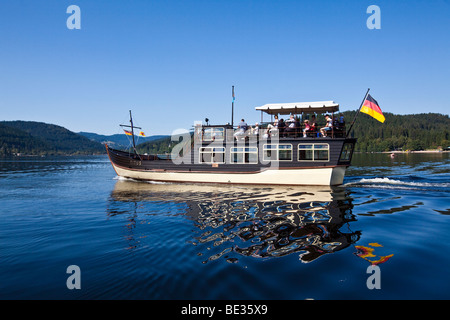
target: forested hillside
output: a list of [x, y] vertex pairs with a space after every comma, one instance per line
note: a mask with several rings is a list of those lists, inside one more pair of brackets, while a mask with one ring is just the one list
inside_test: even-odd
[[17, 154], [32, 155], [65, 154], [98, 154], [106, 152], [104, 148], [100, 143], [92, 141], [85, 137], [72, 132], [62, 127], [56, 125], [39, 122], [25, 121], [2, 121], [0, 124], [0, 156], [7, 156]]
[[[384, 113], [386, 119], [384, 123], [379, 122], [366, 114], [360, 113], [357, 118], [351, 135], [358, 138], [358, 142], [356, 146], [357, 151], [369, 152], [401, 150], [412, 150], [410, 151], [442, 148], [445, 149], [450, 146], [450, 119], [448, 115], [432, 113], [407, 115], [397, 115], [389, 113]], [[348, 129], [354, 118], [356, 111], [342, 113], [345, 117]]]
[[[88, 138], [91, 140], [99, 142], [103, 144], [107, 143], [110, 147], [119, 149], [128, 147], [132, 144], [131, 141], [131, 137], [124, 135], [126, 134], [103, 135], [87, 132], [80, 132], [77, 133]], [[145, 142], [152, 141], [164, 138], [168, 136], [158, 135], [146, 137], [136, 136], [136, 144], [144, 143]]]
[[42, 151], [50, 148], [50, 146], [43, 141], [37, 138], [32, 137], [31, 135], [23, 131], [12, 128], [0, 123], [0, 156], [6, 156], [24, 152], [28, 154], [40, 154]]
[[170, 153], [173, 147], [176, 143], [177, 142], [171, 142], [171, 137], [165, 137], [156, 140], [142, 143], [136, 146], [137, 151], [140, 153], [157, 154], [161, 154]]

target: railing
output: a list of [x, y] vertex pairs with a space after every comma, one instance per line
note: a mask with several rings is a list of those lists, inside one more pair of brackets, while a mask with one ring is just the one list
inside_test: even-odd
[[[317, 125], [308, 130], [305, 130], [307, 127], [297, 124], [293, 127], [286, 126], [282, 127], [274, 127], [272, 123], [268, 122], [264, 122], [259, 124], [257, 129], [258, 135], [264, 135], [269, 138], [277, 136], [279, 138], [315, 138], [324, 137], [337, 138], [341, 138], [345, 137], [346, 133], [345, 124], [334, 125], [329, 131], [325, 132], [324, 131], [325, 135], [322, 134], [320, 129], [325, 127], [325, 125]], [[245, 136], [253, 135], [255, 131], [255, 126], [249, 126]], [[237, 127], [235, 131], [236, 133], [239, 129]]]
[[202, 141], [220, 141], [245, 140], [255, 136], [258, 138], [262, 136], [265, 138], [269, 138], [276, 137], [280, 139], [307, 138], [319, 138], [323, 137], [336, 138], [344, 138], [346, 135], [345, 123], [340, 124], [335, 121], [331, 130], [321, 132], [321, 128], [325, 128], [325, 124], [321, 125], [317, 125], [309, 130], [305, 130], [306, 127], [298, 122], [297, 121], [294, 127], [288, 127], [289, 123], [283, 127], [274, 127], [272, 122], [263, 122], [253, 126], [249, 125], [246, 131], [241, 134], [240, 135], [241, 129], [236, 126], [233, 127], [229, 125], [225, 126], [203, 126], [197, 129], [201, 131], [202, 137]]

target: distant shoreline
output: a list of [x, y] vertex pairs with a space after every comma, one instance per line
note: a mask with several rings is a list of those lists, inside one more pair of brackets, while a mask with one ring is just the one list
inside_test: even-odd
[[387, 154], [400, 154], [419, 153], [425, 154], [430, 153], [430, 154], [439, 153], [450, 153], [450, 150], [437, 150], [432, 149], [434, 150], [427, 150], [407, 151], [375, 151], [369, 152], [359, 151], [355, 151], [355, 153], [363, 153], [367, 154], [368, 153]]
[[107, 155], [106, 151], [103, 153], [85, 153], [87, 154], [81, 153], [70, 153], [64, 154], [66, 153], [46, 154], [20, 154], [0, 155], [0, 159], [7, 159], [14, 158], [12, 159], [19, 158], [35, 158], [56, 157], [60, 156], [64, 157], [68, 157], [85, 156], [96, 156]]
[[450, 152], [450, 150], [445, 150], [433, 149], [431, 150], [426, 150], [408, 151], [387, 151], [379, 152], [377, 153], [394, 154], [400, 154], [417, 153], [446, 153]]

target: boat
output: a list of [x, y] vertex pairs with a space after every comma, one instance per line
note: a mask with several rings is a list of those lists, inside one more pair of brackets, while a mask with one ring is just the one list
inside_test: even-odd
[[[192, 130], [171, 138], [177, 143], [170, 155], [144, 154], [138, 153], [134, 141], [134, 126], [130, 110], [130, 124], [133, 140], [133, 147], [128, 150], [117, 150], [106, 145], [107, 154], [117, 175], [121, 177], [138, 180], [162, 182], [267, 185], [300, 185], [335, 186], [343, 183], [346, 170], [351, 164], [356, 138], [349, 137], [349, 132], [346, 132], [345, 122], [339, 120], [334, 114], [339, 111], [339, 104], [331, 101], [268, 104], [254, 108], [262, 114], [257, 133], [254, 128], [245, 128], [233, 125], [233, 112], [231, 122], [223, 125], [210, 125], [206, 118], [206, 123], [195, 123]], [[304, 127], [298, 122], [325, 114], [330, 118], [330, 130], [321, 133], [319, 129], [303, 132]], [[282, 129], [280, 120], [278, 128], [274, 124], [275, 116], [287, 116], [298, 124], [294, 128]], [[264, 117], [270, 116], [272, 121], [264, 122]]]

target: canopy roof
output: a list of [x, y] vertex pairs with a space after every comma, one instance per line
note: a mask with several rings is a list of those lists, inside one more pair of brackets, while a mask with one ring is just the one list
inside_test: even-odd
[[260, 110], [269, 114], [288, 114], [311, 113], [318, 113], [335, 112], [339, 110], [339, 105], [333, 101], [318, 101], [314, 102], [304, 102], [288, 103], [268, 104], [254, 108], [257, 110]]

